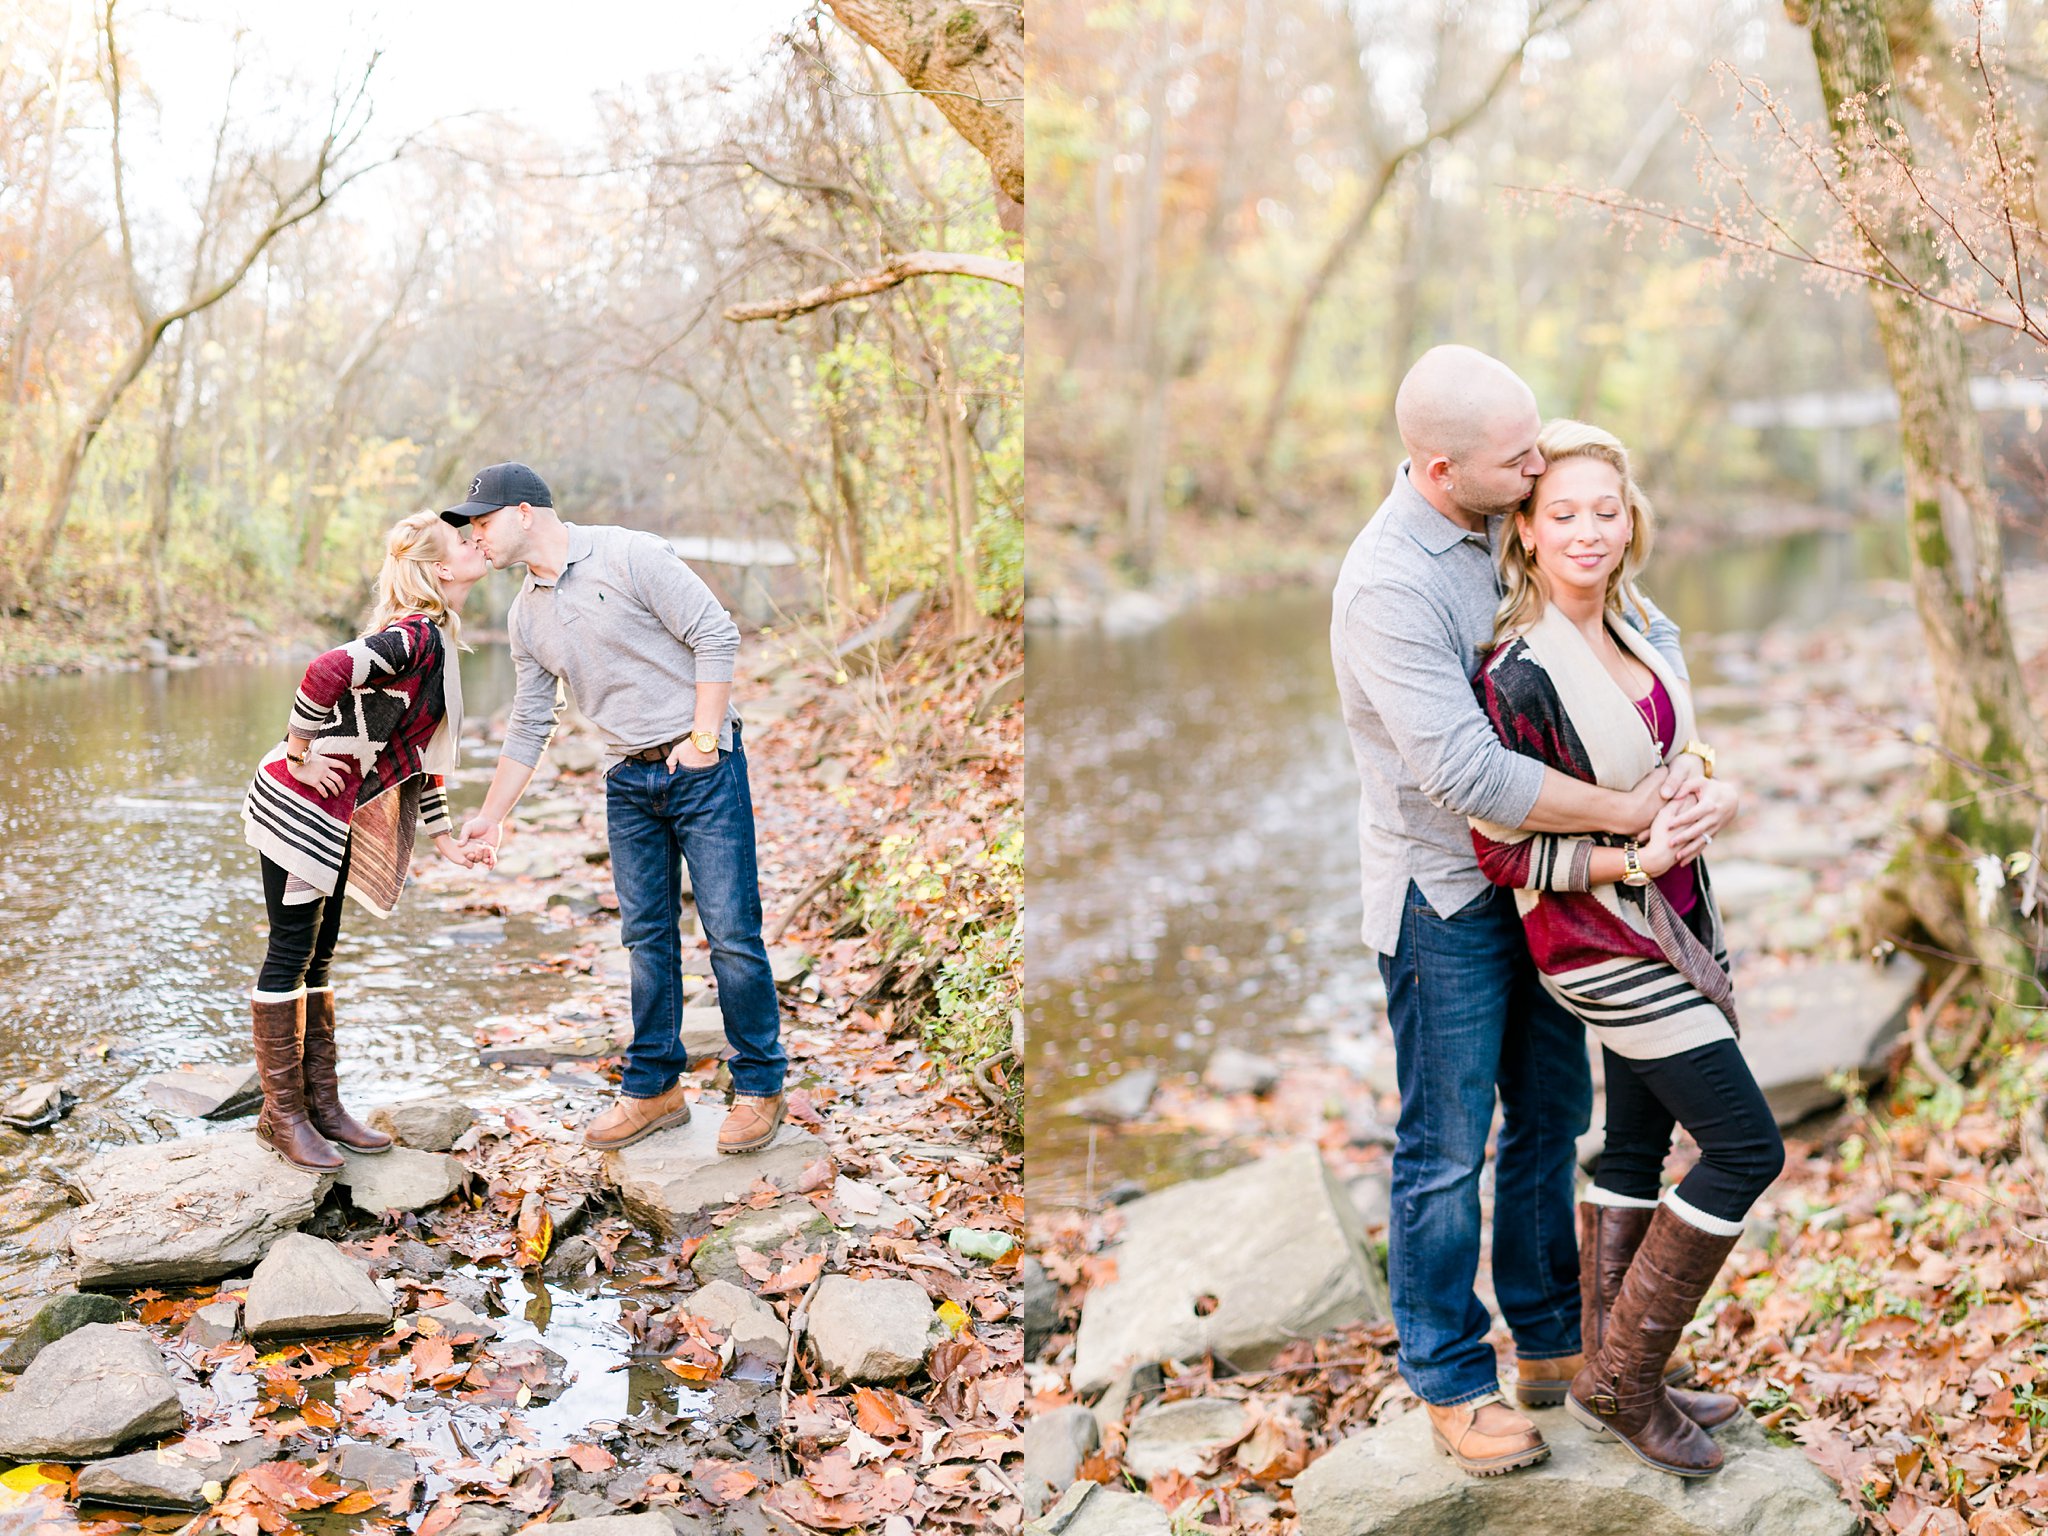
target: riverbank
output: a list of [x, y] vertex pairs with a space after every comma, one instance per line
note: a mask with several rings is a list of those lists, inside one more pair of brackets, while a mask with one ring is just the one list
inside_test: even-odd
[[[2033, 1469], [2036, 1323], [2048, 1292], [2040, 1182], [2048, 1173], [2040, 1110], [2048, 1050], [2030, 1042], [1969, 1087], [1940, 1089], [1906, 1065], [1916, 1026], [1938, 1058], [1961, 1055], [1976, 1032], [1975, 1014], [1952, 1001], [1925, 1020], [1906, 956], [1872, 967], [1857, 935], [1862, 893], [1920, 807], [1931, 684], [1908, 592], [1880, 583], [1854, 622], [1716, 637], [1693, 657], [1704, 731], [1745, 798], [1740, 820], [1716, 840], [1715, 881], [1727, 916], [1748, 1054], [1789, 1129], [1787, 1171], [1760, 1204], [1695, 1333], [1701, 1374], [1748, 1399], [1758, 1428], [1804, 1451], [1808, 1465], [1718, 1480], [1708, 1488], [1791, 1488], [1814, 1528], [1998, 1533], [2035, 1528], [2048, 1511], [2048, 1481]], [[1469, 1496], [1429, 1483], [1437, 1456], [1404, 1425], [1416, 1404], [1397, 1374], [1382, 1282], [1395, 1090], [1378, 997], [1356, 999], [1364, 1029], [1316, 1028], [1256, 1052], [1217, 1049], [1198, 1072], [1094, 1071], [1073, 1082], [1067, 1107], [1112, 1168], [1143, 1161], [1112, 1152], [1119, 1143], [1175, 1145], [1166, 1166], [1232, 1169], [1220, 1178], [1143, 1187], [1054, 1168], [1067, 1200], [1032, 1211], [1032, 1247], [1045, 1271], [1025, 1277], [1033, 1415], [1046, 1424], [1019, 1480], [1048, 1501], [1077, 1480], [1117, 1489], [1127, 1474], [1147, 1488], [1151, 1510], [1107, 1502], [1137, 1530], [1165, 1529], [1169, 1513], [1214, 1512], [1241, 1531], [1296, 1534], [1403, 1527], [1360, 1523], [1370, 1490], [1415, 1477], [1418, 1500]], [[1605, 1499], [1614, 1457], [1561, 1431], [1555, 1469], [1488, 1518], [1540, 1526], [1547, 1499]], [[2037, 709], [2048, 709], [2048, 571], [2013, 571], [2007, 604]], [[1210, 1213], [1237, 1208], [1229, 1179], [1256, 1180], [1267, 1165], [1290, 1175], [1246, 1208], [1273, 1218], [1232, 1243], [1288, 1261], [1224, 1271]], [[1181, 1330], [1147, 1337], [1132, 1320], [1130, 1286]], [[1744, 1466], [1763, 1467], [1770, 1442], [1744, 1428]], [[1311, 1300], [1337, 1308], [1289, 1314], [1295, 1285]], [[1135, 1369], [1104, 1372], [1119, 1348], [1137, 1351]], [[1795, 1528], [1784, 1514], [1726, 1529]], [[1512, 1341], [1494, 1330], [1504, 1369]]]
[[[34, 1187], [0, 1191], [10, 1214], [50, 1201], [61, 1181], [100, 1199], [56, 1212], [12, 1247], [1, 1317], [15, 1333], [48, 1295], [85, 1279], [135, 1317], [184, 1409], [178, 1437], [158, 1425], [116, 1443], [175, 1447], [150, 1463], [201, 1469], [174, 1524], [253, 1530], [313, 1518], [327, 1531], [501, 1532], [542, 1513], [568, 1519], [653, 1511], [665, 1531], [813, 1528], [1017, 1527], [1002, 1465], [1023, 1393], [1011, 1286], [1021, 1214], [1021, 1162], [1006, 1095], [1017, 891], [1001, 871], [1016, 839], [1021, 726], [1014, 628], [956, 646], [932, 614], [871, 670], [812, 632], [750, 639], [741, 683], [763, 895], [792, 1055], [790, 1124], [762, 1154], [706, 1157], [725, 1080], [705, 949], [686, 922], [692, 1124], [605, 1159], [581, 1147], [579, 1127], [610, 1100], [628, 1011], [594, 742], [567, 729], [523, 806], [498, 871], [481, 875], [423, 859], [406, 902], [439, 906], [458, 946], [501, 944], [509, 922], [552, 940], [507, 956], [507, 990], [529, 969], [561, 983], [545, 1008], [473, 1021], [492, 1089], [390, 1110], [409, 1147], [288, 1199], [226, 1181], [190, 1198], [229, 1201], [316, 1245], [293, 1258], [382, 1283], [362, 1302], [383, 1319], [276, 1329], [275, 1278], [231, 1253], [162, 1279], [123, 1279], [95, 1235], [108, 1215], [168, 1222], [156, 1251], [191, 1225], [151, 1206], [166, 1179], [119, 1184], [173, 1135], [233, 1164], [248, 1133], [140, 1104], [140, 1083], [26, 1136], [9, 1131], [10, 1162]], [[123, 1498], [105, 1470], [81, 1481], [82, 1442], [66, 1457], [34, 1449], [42, 1473], [0, 1476], [0, 1501], [66, 1529], [112, 1530]], [[9, 1407], [50, 1389], [25, 1374], [0, 1394], [0, 1441], [8, 1441]], [[453, 788], [457, 807], [472, 803], [489, 771], [485, 749]], [[355, 999], [342, 996], [345, 1085]], [[235, 1219], [201, 1219], [202, 1235], [234, 1233]]]

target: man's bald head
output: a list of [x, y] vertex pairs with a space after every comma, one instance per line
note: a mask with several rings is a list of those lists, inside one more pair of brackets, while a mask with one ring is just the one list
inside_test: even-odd
[[1396, 426], [1411, 463], [1411, 480], [1434, 502], [1438, 492], [1464, 510], [1476, 513], [1496, 512], [1521, 501], [1542, 465], [1534, 456], [1534, 439], [1541, 424], [1532, 390], [1506, 364], [1471, 347], [1452, 344], [1431, 348], [1409, 369], [1398, 390], [1395, 403]]

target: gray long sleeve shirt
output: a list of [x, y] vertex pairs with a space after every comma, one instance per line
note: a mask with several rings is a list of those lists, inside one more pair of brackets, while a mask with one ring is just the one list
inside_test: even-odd
[[[606, 772], [626, 753], [673, 741], [693, 727], [696, 683], [732, 681], [739, 637], [737, 627], [706, 584], [687, 566], [667, 541], [651, 533], [616, 527], [563, 524], [569, 536], [566, 564], [552, 584], [530, 574], [507, 618], [517, 686], [502, 754], [529, 766], [537, 764], [555, 729], [563, 686], [604, 739]], [[720, 746], [729, 751], [739, 714], [729, 701], [720, 729]]]
[[[1493, 546], [1502, 518], [1491, 518], [1486, 535], [1468, 532], [1432, 507], [1410, 483], [1404, 462], [1384, 503], [1352, 543], [1333, 594], [1332, 649], [1342, 706], [1362, 784], [1359, 824], [1365, 945], [1391, 955], [1399, 940], [1404, 898], [1411, 880], [1440, 917], [1455, 913], [1489, 887], [1478, 867], [1467, 818], [1477, 817], [1518, 828], [1530, 815], [1542, 790], [1545, 766], [1500, 744], [1472, 691], [1471, 680], [1490, 642], [1501, 593]], [[1685, 678], [1677, 626], [1653, 608], [1645, 635]]]

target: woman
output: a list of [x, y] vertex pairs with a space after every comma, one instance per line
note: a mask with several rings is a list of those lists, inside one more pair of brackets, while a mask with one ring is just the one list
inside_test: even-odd
[[298, 689], [285, 740], [262, 760], [244, 803], [245, 838], [259, 853], [269, 921], [268, 950], [252, 996], [253, 1032], [264, 1102], [257, 1137], [297, 1167], [325, 1173], [344, 1166], [336, 1147], [363, 1154], [387, 1151], [392, 1138], [356, 1122], [339, 1100], [334, 1001], [329, 975], [346, 892], [381, 917], [390, 916], [409, 872], [415, 828], [422, 824], [443, 856], [465, 866], [489, 861], [489, 850], [456, 841], [442, 784], [455, 763], [462, 716], [456, 649], [461, 603], [489, 567], [477, 545], [428, 510], [398, 522], [389, 534], [368, 635], [314, 659]]
[[[1723, 1458], [1702, 1427], [1733, 1416], [1735, 1400], [1712, 1394], [1673, 1394], [1663, 1379], [1670, 1355], [1740, 1233], [1749, 1208], [1782, 1168], [1784, 1149], [1773, 1117], [1736, 1044], [1737, 1021], [1719, 918], [1698, 839], [1673, 834], [1684, 795], [1666, 804], [1644, 840], [1535, 834], [1474, 822], [1474, 842], [1488, 879], [1514, 889], [1533, 957], [1547, 991], [1588, 1026], [1603, 1048], [1608, 1128], [1596, 1179], [1580, 1209], [1583, 1364], [1566, 1393], [1570, 1412], [1598, 1431], [1614, 1433], [1647, 1464], [1689, 1478], [1717, 1471]], [[1503, 744], [1583, 780], [1625, 791], [1658, 765], [1693, 751], [1711, 772], [1711, 751], [1697, 742], [1688, 691], [1623, 614], [1651, 542], [1651, 508], [1631, 477], [1626, 450], [1606, 431], [1557, 420], [1537, 440], [1547, 468], [1499, 538], [1504, 598], [1475, 688]], [[1674, 1124], [1685, 1126], [1701, 1157], [1675, 1188], [1658, 1197]]]

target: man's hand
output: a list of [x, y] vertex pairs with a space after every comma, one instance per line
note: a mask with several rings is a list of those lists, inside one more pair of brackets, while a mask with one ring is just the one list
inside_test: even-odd
[[1667, 765], [1668, 776], [1663, 793], [1665, 799], [1670, 800], [1694, 786], [1706, 782], [1704, 764], [1698, 755], [1691, 753], [1681, 753]]
[[1659, 766], [1646, 775], [1627, 794], [1620, 824], [1611, 825], [1606, 829], [1621, 835], [1641, 839], [1646, 837], [1659, 812], [1663, 810], [1668, 797], [1665, 791], [1670, 775], [1665, 767]]
[[1739, 811], [1740, 793], [1734, 785], [1725, 781], [1700, 779], [1696, 784], [1686, 784], [1684, 797], [1673, 802], [1672, 838], [1675, 844], [1694, 847], [1694, 858], [1706, 841], [1731, 823]]
[[496, 862], [493, 851], [486, 845], [465, 843], [446, 833], [436, 835], [433, 839], [434, 846], [443, 858], [461, 867], [468, 868], [481, 864], [488, 867]]
[[720, 759], [717, 749], [708, 754], [698, 752], [688, 737], [684, 737], [673, 747], [666, 760], [666, 766], [672, 772], [680, 768], [701, 768], [713, 765]]
[[479, 814], [465, 823], [461, 829], [460, 840], [462, 844], [473, 849], [480, 849], [489, 856], [489, 865], [494, 867], [496, 853], [502, 841], [503, 827], [501, 822]]

